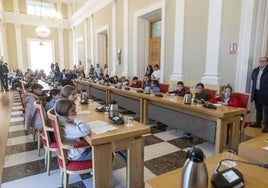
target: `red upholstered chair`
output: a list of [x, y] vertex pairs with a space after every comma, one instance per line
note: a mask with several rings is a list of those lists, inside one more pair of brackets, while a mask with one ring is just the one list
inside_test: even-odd
[[[248, 105], [249, 104], [250, 94], [246, 93], [238, 93], [234, 92], [233, 94], [232, 92], [232, 96], [238, 98], [239, 102], [239, 107], [246, 108], [248, 109], [247, 114], [251, 113], [250, 112]], [[241, 141], [245, 140], [244, 139], [244, 127], [245, 129], [248, 125], [248, 122], [245, 121], [245, 118], [247, 117], [241, 117]]]
[[[47, 165], [47, 174], [50, 175], [50, 168], [51, 156], [51, 152], [56, 152], [57, 150], [57, 146], [56, 142], [52, 142], [49, 135], [49, 132], [54, 132], [53, 128], [48, 126], [47, 121], [47, 116], [44, 108], [41, 103], [41, 101], [36, 101], [35, 100], [34, 105], [40, 115], [42, 123], [43, 130], [41, 134], [42, 144], [45, 150], [45, 162]], [[38, 145], [38, 155], [40, 155], [40, 142]]]
[[168, 92], [169, 86], [169, 84], [159, 83], [160, 91], [161, 93], [165, 93]]
[[57, 117], [55, 114], [54, 109], [50, 109], [47, 113], [48, 117], [51, 122], [52, 126], [53, 127], [57, 145], [58, 147], [57, 151], [58, 157], [58, 164], [63, 178], [61, 180], [62, 185], [64, 188], [68, 187], [68, 184], [69, 174], [81, 174], [88, 173], [92, 171], [92, 160], [80, 161], [72, 161], [66, 158], [66, 151], [71, 149], [85, 147], [90, 147], [90, 145], [86, 142], [80, 142], [74, 145], [63, 143], [62, 137]]
[[215, 97], [217, 92], [216, 90], [209, 89], [205, 88], [204, 91], [204, 93], [208, 94], [208, 98], [210, 99]]

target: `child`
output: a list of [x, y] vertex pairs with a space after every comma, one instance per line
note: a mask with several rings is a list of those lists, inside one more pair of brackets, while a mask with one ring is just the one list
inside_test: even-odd
[[158, 80], [154, 80], [153, 79], [151, 88], [152, 92], [156, 93], [160, 92], [160, 88]]
[[48, 103], [47, 103], [45, 107], [46, 111], [47, 111], [52, 108], [53, 108], [56, 102], [60, 97], [60, 90], [58, 89], [54, 89], [50, 90], [50, 97], [49, 97], [50, 99]]
[[67, 85], [62, 88], [60, 93], [61, 97], [66, 98], [72, 101], [75, 101], [77, 97], [77, 91], [75, 87], [70, 85]]
[[39, 100], [39, 96], [41, 96], [42, 92], [43, 86], [39, 84], [33, 84], [32, 87], [32, 91], [30, 92], [25, 92], [23, 96], [25, 105], [25, 119], [24, 130], [27, 131], [28, 131], [30, 127], [34, 127], [35, 129], [42, 130], [42, 124], [40, 115], [37, 113], [37, 109], [35, 108], [34, 103], [35, 101]]
[[132, 81], [130, 85], [130, 87], [137, 88], [141, 88], [141, 81], [139, 81], [137, 76], [134, 76], [132, 79]]
[[[59, 122], [61, 131], [62, 131], [63, 137], [64, 142], [74, 143], [82, 141], [81, 140], [81, 138], [89, 134], [90, 134], [90, 129], [88, 124], [77, 117], [76, 106], [74, 102], [68, 99], [62, 99], [57, 101], [56, 105], [55, 110], [58, 115]], [[67, 158], [70, 160], [74, 161], [78, 161], [91, 160], [92, 158], [92, 153], [91, 148], [78, 148], [76, 149], [72, 149], [67, 152]]]
[[229, 106], [238, 107], [239, 107], [239, 101], [237, 97], [232, 97], [232, 87], [229, 85], [225, 85], [227, 86], [223, 86], [222, 95], [211, 99], [210, 102], [213, 103], [218, 103]]
[[182, 81], [178, 81], [177, 84], [177, 89], [173, 91], [167, 93], [169, 94], [173, 93], [178, 96], [184, 96], [186, 93], [187, 92], [184, 86], [184, 83]]
[[193, 97], [194, 101], [197, 102], [204, 101], [208, 101], [208, 97], [209, 98], [207, 94], [205, 93], [204, 92], [204, 84], [202, 83], [198, 83], [196, 86], [196, 92]]

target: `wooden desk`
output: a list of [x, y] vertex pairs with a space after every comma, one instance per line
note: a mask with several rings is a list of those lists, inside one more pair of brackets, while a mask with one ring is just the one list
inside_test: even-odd
[[[237, 163], [237, 164], [236, 168], [243, 174], [245, 183], [245, 187], [252, 188], [261, 188], [268, 187], [268, 183], [267, 179], [268, 175], [268, 170], [257, 166], [249, 165], [241, 163]], [[150, 179], [146, 181], [154, 188], [176, 188], [181, 186], [181, 178], [182, 168], [180, 168]], [[206, 163], [208, 171], [209, 182], [209, 186], [207, 187], [213, 187], [210, 182], [211, 177], [218, 162], [222, 159], [222, 155], [220, 154], [213, 157], [206, 159]], [[242, 160], [244, 161], [246, 160], [238, 156], [238, 160]], [[224, 169], [224, 168], [223, 164], [220, 169], [220, 170]]]
[[238, 152], [239, 156], [240, 156], [250, 161], [260, 163], [268, 163], [268, 151], [261, 148], [268, 145], [268, 142], [265, 142], [266, 139], [268, 139], [268, 133], [263, 133], [263, 134], [247, 141], [239, 144]]
[[[91, 144], [93, 153], [93, 186], [97, 188], [98, 187], [113, 187], [112, 180], [112, 152], [128, 149], [127, 174], [127, 187], [132, 188], [140, 187], [144, 187], [144, 138], [141, 136], [144, 134], [150, 133], [150, 128], [138, 122], [134, 121], [134, 126], [130, 127], [127, 127], [123, 125], [118, 126], [117, 125], [118, 129], [102, 134], [92, 134], [84, 138]], [[102, 113], [95, 112], [88, 114], [79, 115], [79, 117], [87, 122], [97, 120], [103, 120], [108, 122], [108, 116], [106, 116]], [[77, 111], [86, 110], [88, 109], [88, 105], [77, 106]], [[94, 109], [98, 105], [100, 104], [95, 104]]]
[[153, 95], [144, 95], [144, 105], [143, 116], [144, 122], [146, 125], [148, 118], [153, 119], [180, 129], [193, 134], [211, 142], [215, 142], [215, 154], [222, 152], [226, 145], [227, 132], [228, 124], [232, 124], [231, 129], [230, 142], [230, 146], [232, 149], [237, 150], [239, 142], [239, 133], [241, 126], [240, 117], [246, 114], [247, 110], [246, 108], [231, 107], [225, 106], [220, 106], [215, 109], [210, 109], [199, 106], [194, 103], [188, 105], [183, 103], [183, 97], [175, 96], [173, 100], [169, 96], [165, 95], [162, 97], [157, 97]]
[[221, 106], [216, 109], [217, 110], [204, 108], [203, 106], [198, 106], [195, 104], [187, 105], [183, 103], [183, 97], [175, 96], [173, 100], [168, 96], [164, 94], [163, 97], [157, 97], [152, 94], [150, 95], [142, 93], [137, 93], [132, 90], [129, 91], [110, 87], [90, 82], [78, 81], [79, 84], [88, 85], [90, 89], [89, 90], [96, 88], [102, 91], [102, 93], [106, 93], [106, 99], [109, 100], [113, 95], [113, 98], [120, 97], [120, 99], [124, 100], [124, 104], [127, 110], [137, 109], [139, 104], [140, 109], [140, 122], [146, 124], [148, 123], [148, 119], [152, 119], [183, 130], [213, 143], [215, 142], [215, 154], [222, 152], [226, 145], [227, 134], [228, 125], [231, 124], [230, 144], [230, 148], [234, 150], [238, 150], [239, 140], [239, 134], [241, 126], [241, 116], [245, 116], [247, 112], [246, 108], [231, 107], [225, 106]]

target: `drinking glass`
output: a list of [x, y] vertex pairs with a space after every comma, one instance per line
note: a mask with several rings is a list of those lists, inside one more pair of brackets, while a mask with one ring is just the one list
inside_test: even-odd
[[[223, 161], [222, 164], [223, 165], [230, 168], [236, 166], [236, 161], [233, 160], [237, 160], [237, 157], [236, 152], [230, 149], [227, 149], [223, 150], [222, 160], [225, 160], [227, 161]], [[225, 159], [230, 159], [228, 160]]]

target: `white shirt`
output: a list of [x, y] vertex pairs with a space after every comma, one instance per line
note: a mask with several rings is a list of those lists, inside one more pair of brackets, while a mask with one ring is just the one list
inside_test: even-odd
[[152, 81], [153, 80], [157, 80], [160, 81], [160, 70], [157, 70], [153, 71], [153, 72], [151, 76]]

